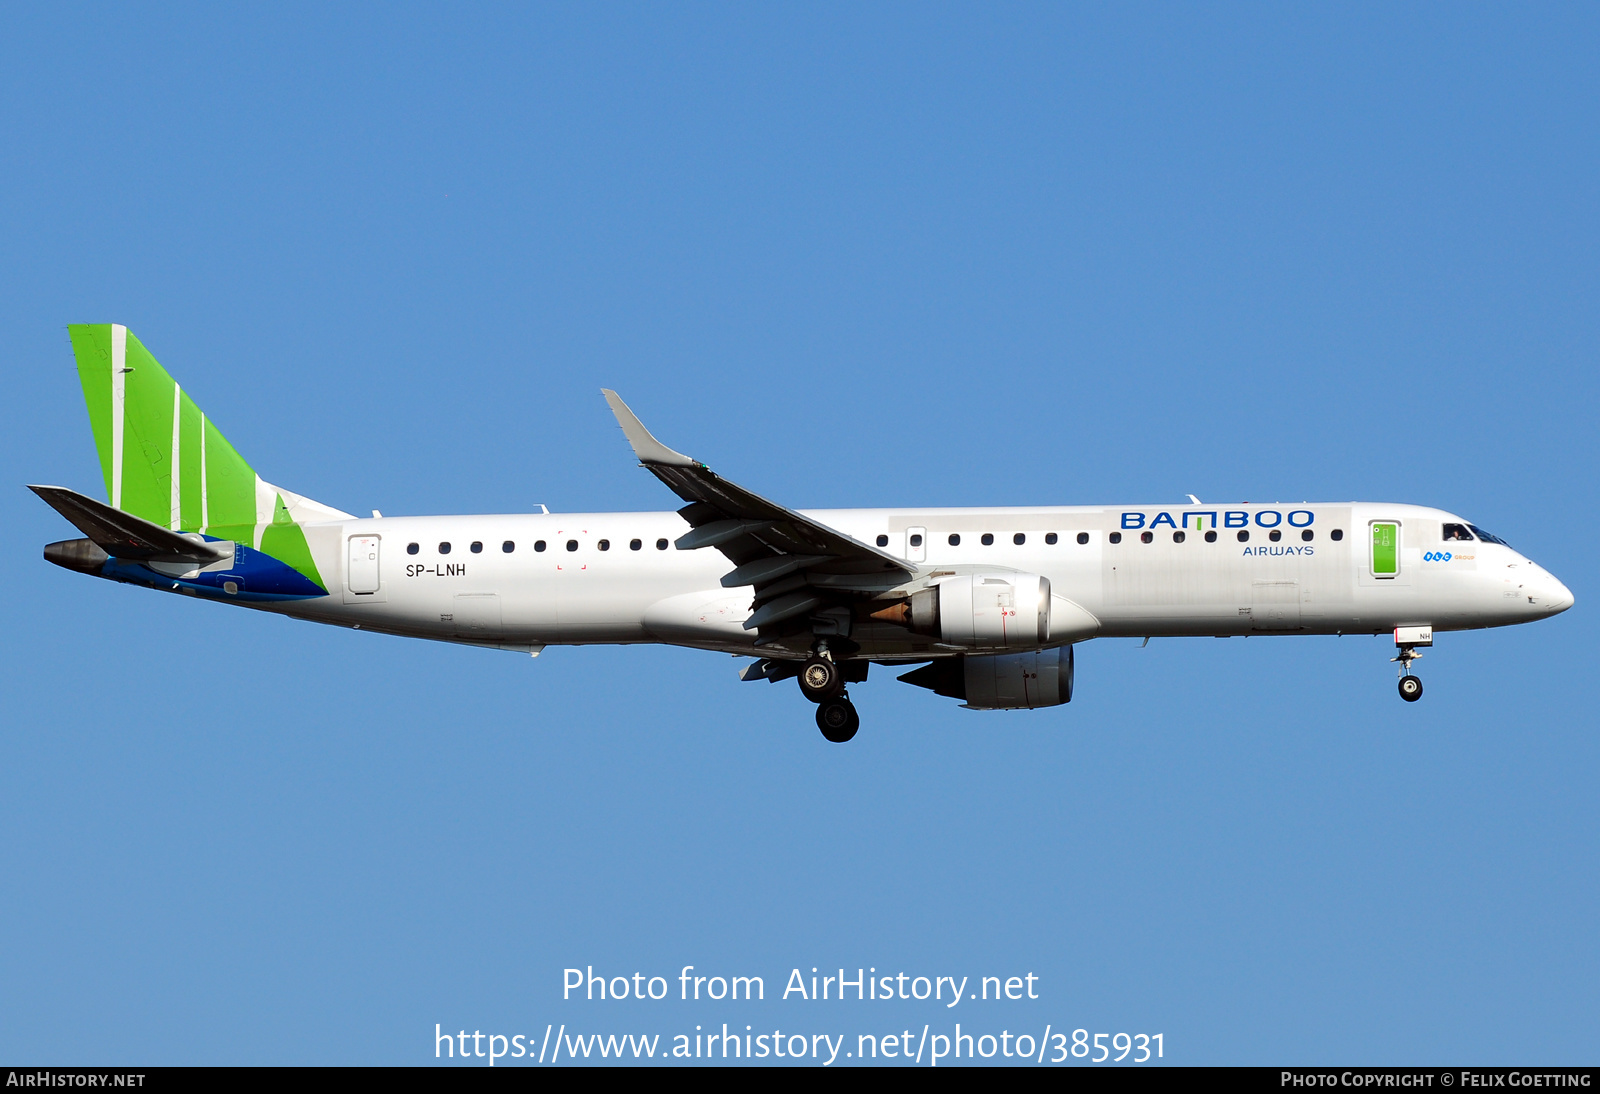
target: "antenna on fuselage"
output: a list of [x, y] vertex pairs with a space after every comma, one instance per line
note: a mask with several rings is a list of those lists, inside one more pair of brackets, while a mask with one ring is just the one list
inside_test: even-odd
[[1191, 504], [1198, 505], [1196, 506], [1203, 504], [1193, 493], [1186, 495]]

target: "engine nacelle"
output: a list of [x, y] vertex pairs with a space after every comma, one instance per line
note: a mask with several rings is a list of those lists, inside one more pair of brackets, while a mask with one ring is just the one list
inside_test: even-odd
[[918, 592], [911, 597], [908, 625], [913, 631], [938, 638], [942, 642], [973, 647], [1002, 648], [1038, 646], [1050, 640], [1051, 588], [1049, 580], [1036, 574], [965, 574], [947, 579], [936, 586]]
[[1041, 651], [995, 655], [968, 655], [940, 660], [901, 676], [902, 681], [934, 690], [938, 694], [964, 700], [972, 709], [1030, 709], [1064, 704], [1071, 701], [1074, 679], [1073, 647], [1069, 645]]

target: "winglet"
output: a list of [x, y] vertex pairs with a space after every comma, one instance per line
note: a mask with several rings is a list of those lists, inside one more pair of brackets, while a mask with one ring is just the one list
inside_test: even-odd
[[638, 459], [643, 465], [656, 464], [680, 466], [697, 466], [696, 461], [661, 444], [643, 425], [637, 417], [613, 390], [601, 389], [603, 394]]

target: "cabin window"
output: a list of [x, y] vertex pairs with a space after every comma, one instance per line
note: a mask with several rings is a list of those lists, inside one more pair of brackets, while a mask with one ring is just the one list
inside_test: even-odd
[[473, 541], [470, 545], [470, 551], [473, 553], [482, 553], [483, 545], [481, 541]]
[[668, 546], [668, 540], [665, 538], [658, 538], [656, 542], [656, 550], [665, 551]]
[[1342, 540], [1344, 534], [1341, 529], [1333, 529], [1330, 533], [1330, 539], [1336, 542]]
[[1013, 537], [1013, 543], [1020, 546], [1026, 543], [1026, 535], [1022, 533], [1016, 533]]
[[1140, 538], [1143, 543], [1148, 544], [1153, 542], [1153, 532], [1149, 531], [1146, 531], [1142, 533]]
[[953, 547], [960, 545], [961, 539], [960, 534], [953, 533], [949, 535], [948, 540], [949, 545]]
[[981, 543], [986, 546], [993, 545], [994, 541], [994, 537], [992, 533], [984, 533], [981, 537]]
[[878, 547], [887, 547], [889, 540], [887, 535], [879, 534], [876, 538], [875, 542]]
[[407, 545], [406, 550], [408, 554], [415, 555], [419, 553], [419, 543], [413, 542]]
[[578, 549], [578, 541], [574, 539], [569, 539], [566, 543], [565, 547], [568, 552], [576, 552]]
[[1237, 533], [1237, 538], [1238, 542], [1244, 543], [1249, 541], [1250, 536], [1249, 532], [1245, 530], [1242, 530]]
[[1077, 537], [1077, 542], [1081, 545], [1085, 545], [1089, 543], [1090, 537], [1087, 532], [1080, 532]]
[[1205, 541], [1209, 543], [1213, 543], [1217, 541], [1217, 534], [1215, 530], [1208, 530], [1205, 534]]
[[915, 547], [921, 547], [923, 544], [923, 536], [920, 534], [914, 534], [910, 536], [910, 546]]
[[1173, 532], [1173, 543], [1183, 543], [1186, 539], [1186, 533], [1181, 530]]
[[1280, 530], [1275, 529], [1269, 533], [1269, 539], [1273, 542], [1277, 542], [1281, 540], [1282, 534]]
[[1441, 537], [1446, 541], [1471, 541], [1473, 537], [1465, 525], [1456, 523], [1444, 523]]
[[1311, 542], [1314, 538], [1314, 533], [1312, 529], [1308, 528], [1301, 531], [1301, 539], [1305, 542]]
[[599, 550], [603, 552], [610, 550], [610, 541], [606, 539], [599, 540], [597, 545]]
[[1120, 544], [1122, 537], [1121, 533], [1118, 530], [1110, 533], [1108, 538], [1110, 543], [1115, 544]]
[[536, 541], [534, 545], [534, 550], [537, 552], [544, 552], [547, 546], [545, 541], [541, 539]]
[[1057, 534], [1052, 532], [1053, 533], [1047, 533], [1045, 537], [1045, 541], [1047, 545], [1054, 545], [1058, 542], [1058, 538]]
[[447, 542], [440, 542], [438, 546], [438, 553], [442, 555], [448, 555], [451, 551], [451, 543]]
[[630, 540], [629, 548], [633, 551], [639, 551], [642, 547], [642, 540], [635, 538]]
[[515, 545], [514, 541], [509, 540], [502, 542], [502, 553], [513, 553], [515, 549]]

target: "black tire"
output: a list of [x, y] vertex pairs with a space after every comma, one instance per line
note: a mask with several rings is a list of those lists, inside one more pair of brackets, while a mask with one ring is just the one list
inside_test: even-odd
[[840, 697], [827, 700], [819, 704], [816, 713], [816, 722], [825, 739], [833, 743], [844, 743], [850, 741], [857, 733], [860, 723], [858, 713], [848, 698]]
[[805, 662], [798, 675], [799, 686], [807, 699], [819, 704], [839, 696], [844, 691], [845, 681], [838, 665], [826, 658], [812, 657]]
[[1407, 675], [1400, 678], [1398, 687], [1401, 698], [1408, 702], [1415, 702], [1422, 696], [1423, 686], [1419, 677], [1412, 675]]

